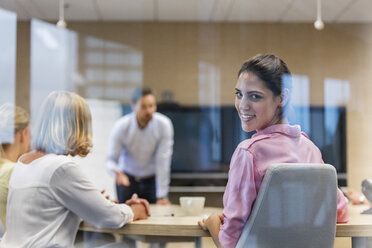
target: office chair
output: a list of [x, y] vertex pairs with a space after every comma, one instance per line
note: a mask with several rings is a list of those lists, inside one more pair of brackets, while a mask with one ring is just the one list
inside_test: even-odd
[[257, 197], [254, 204], [249, 218], [245, 226], [238, 242], [236, 248], [269, 248], [273, 247], [294, 248], [330, 248], [334, 246], [337, 212], [337, 182], [335, 170], [333, 166], [326, 164], [273, 164], [266, 172]]

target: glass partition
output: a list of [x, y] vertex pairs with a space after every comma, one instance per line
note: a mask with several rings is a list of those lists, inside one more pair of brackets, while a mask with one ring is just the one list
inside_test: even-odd
[[[321, 52], [326, 47], [331, 51], [339, 51], [327, 41], [311, 43], [308, 39], [314, 39], [321, 33], [314, 33], [312, 26], [299, 24], [290, 25], [235, 23], [224, 24], [214, 23], [122, 23], [113, 25], [97, 23], [94, 28], [85, 23], [76, 23], [72, 25], [74, 31], [60, 29], [51, 24], [33, 20], [31, 26], [31, 108], [32, 114], [49, 91], [61, 89], [74, 91], [89, 100], [92, 105], [92, 111], [108, 118], [93, 118], [96, 136], [94, 152], [90, 155], [92, 159], [96, 157], [103, 168], [109, 131], [120, 116], [131, 112], [130, 100], [133, 90], [141, 85], [150, 87], [155, 90], [159, 105], [158, 110], [171, 118], [175, 129], [174, 153], [172, 160], [172, 172], [219, 172], [226, 173], [235, 147], [243, 140], [251, 137], [253, 133], [246, 133], [241, 129], [240, 122], [234, 106], [234, 90], [237, 72], [242, 62], [259, 53], [273, 53], [279, 55], [289, 66], [292, 72], [291, 105], [289, 112], [289, 121], [293, 124], [299, 124], [302, 129], [321, 150], [325, 161], [334, 165], [340, 174], [347, 171], [347, 161], [346, 152], [339, 152], [347, 150], [346, 133], [347, 112], [351, 104], [343, 98], [351, 98], [352, 83], [349, 74], [340, 74], [336, 69], [343, 65], [343, 58], [334, 61]], [[353, 50], [353, 46], [361, 40], [355, 36], [349, 35], [349, 46], [344, 50], [349, 53]], [[339, 75], [341, 84], [326, 76], [328, 72], [321, 66], [325, 63], [329, 64], [331, 75]], [[331, 28], [336, 38], [348, 35], [342, 28], [336, 26]], [[291, 45], [290, 33], [298, 37], [301, 42], [291, 49], [287, 43]], [[332, 68], [330, 61], [337, 65]], [[301, 51], [306, 58], [301, 59]], [[98, 128], [103, 126], [110, 127], [105, 129]], [[100, 112], [106, 108], [111, 110]]]
[[0, 105], [4, 103], [8, 103], [15, 104], [15, 90], [16, 86], [15, 82], [16, 70], [16, 50], [17, 44], [16, 40], [17, 32], [17, 17], [15, 13], [2, 9], [0, 9], [0, 37], [2, 37], [0, 40], [0, 47], [2, 54], [0, 57]]
[[[15, 13], [5, 10], [0, 8], [0, 48], [1, 52], [0, 61], [0, 106], [7, 104], [16, 105], [15, 93], [16, 85], [15, 81], [16, 63], [16, 46], [17, 44], [16, 39], [17, 29], [17, 25], [16, 21], [17, 17]], [[10, 144], [14, 142], [14, 121], [7, 122], [6, 120], [0, 120], [0, 144]], [[2, 236], [4, 229], [1, 221], [0, 224], [0, 240]]]
[[64, 90], [76, 92], [78, 85], [85, 82], [81, 81], [77, 71], [78, 51], [77, 34], [74, 32], [66, 29], [62, 29], [52, 24], [35, 19], [31, 20], [31, 71], [30, 94], [31, 116], [36, 117], [38, 113], [38, 110], [42, 102], [50, 92], [57, 90]]
[[88, 175], [94, 180], [96, 185], [104, 190], [115, 200], [114, 178], [107, 173], [104, 165], [108, 144], [108, 138], [115, 121], [121, 117], [123, 106], [129, 106], [132, 92], [136, 88], [141, 86], [143, 81], [142, 68], [142, 53], [131, 46], [82, 34], [66, 29], [59, 28], [49, 23], [34, 19], [31, 23], [31, 112], [33, 117], [37, 117], [41, 103], [51, 91], [65, 90], [77, 93], [87, 100], [92, 114], [93, 140], [93, 148], [91, 153], [85, 158], [74, 157]]
[[[370, 126], [372, 111], [371, 93], [372, 23], [329, 24], [322, 32], [314, 30], [312, 23], [180, 22], [90, 22], [70, 21], [69, 29], [61, 29], [52, 24], [34, 19], [25, 32], [30, 31], [30, 41], [20, 40], [22, 47], [18, 49], [18, 58], [30, 59], [30, 83], [26, 80], [17, 82], [17, 87], [30, 87], [30, 106], [32, 119], [37, 115], [42, 101], [51, 91], [66, 90], [75, 92], [87, 99], [93, 118], [93, 150], [86, 158], [74, 158], [99, 188], [104, 189], [115, 200], [115, 179], [106, 171], [105, 164], [111, 130], [118, 119], [131, 112], [131, 95], [136, 88], [146, 86], [153, 89], [157, 98], [158, 111], [170, 117], [174, 128], [174, 142], [171, 169], [172, 177], [171, 186], [225, 186], [231, 158], [237, 146], [243, 141], [251, 138], [254, 132], [248, 133], [242, 130], [241, 121], [234, 105], [237, 74], [242, 63], [256, 54], [271, 53], [277, 55], [285, 61], [292, 72], [291, 103], [288, 113], [290, 124], [300, 125], [301, 129], [320, 150], [323, 160], [336, 168], [341, 184], [360, 189], [360, 181], [365, 178], [372, 178], [370, 163], [370, 150], [372, 146], [372, 130]], [[16, 102], [16, 15], [0, 9], [0, 46], [3, 52], [0, 58], [0, 102]], [[19, 75], [26, 76], [25, 70], [18, 70]], [[21, 48], [30, 45], [29, 53]], [[28, 23], [20, 22], [24, 27]]]

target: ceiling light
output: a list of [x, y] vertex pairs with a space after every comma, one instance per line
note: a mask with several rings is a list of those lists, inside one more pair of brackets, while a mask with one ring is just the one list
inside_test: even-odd
[[67, 25], [64, 19], [64, 8], [65, 10], [64, 0], [59, 0], [59, 19], [56, 25], [61, 28], [66, 28], [67, 26]]
[[319, 30], [319, 31], [323, 29], [324, 27], [324, 23], [321, 18], [321, 0], [317, 0], [317, 18], [315, 22], [314, 21], [314, 25], [315, 29]]

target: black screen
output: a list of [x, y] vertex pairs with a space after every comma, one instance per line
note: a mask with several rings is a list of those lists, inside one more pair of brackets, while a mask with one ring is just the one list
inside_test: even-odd
[[[172, 172], [224, 172], [228, 170], [228, 166], [232, 155], [235, 149], [240, 142], [251, 137], [254, 132], [248, 134], [242, 130], [239, 117], [236, 112], [234, 106], [221, 106], [217, 107], [197, 106], [180, 106], [176, 108], [160, 108], [159, 111], [167, 116], [172, 120], [174, 127], [174, 151], [172, 161]], [[312, 106], [310, 107], [294, 107], [290, 117], [290, 124], [299, 124], [303, 130], [318, 147], [321, 151], [325, 162], [334, 165], [338, 173], [346, 173], [346, 111], [345, 107], [328, 107]]]

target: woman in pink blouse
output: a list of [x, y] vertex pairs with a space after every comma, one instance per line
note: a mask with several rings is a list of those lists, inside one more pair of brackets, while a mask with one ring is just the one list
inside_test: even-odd
[[[227, 248], [235, 246], [250, 215], [251, 209], [259, 191], [265, 172], [272, 163], [323, 163], [320, 151], [305, 134], [301, 131], [300, 126], [289, 125], [285, 114], [290, 96], [291, 73], [287, 66], [281, 59], [274, 55], [256, 55], [243, 64], [238, 74], [238, 79], [235, 89], [235, 106], [241, 120], [242, 129], [247, 132], [256, 131], [252, 138], [244, 141], [239, 144], [234, 153], [230, 165], [229, 178], [223, 200], [224, 208], [222, 214], [213, 214], [199, 223], [202, 228], [209, 231], [217, 247], [223, 247]], [[337, 222], [348, 222], [347, 200], [338, 188], [337, 217]]]

